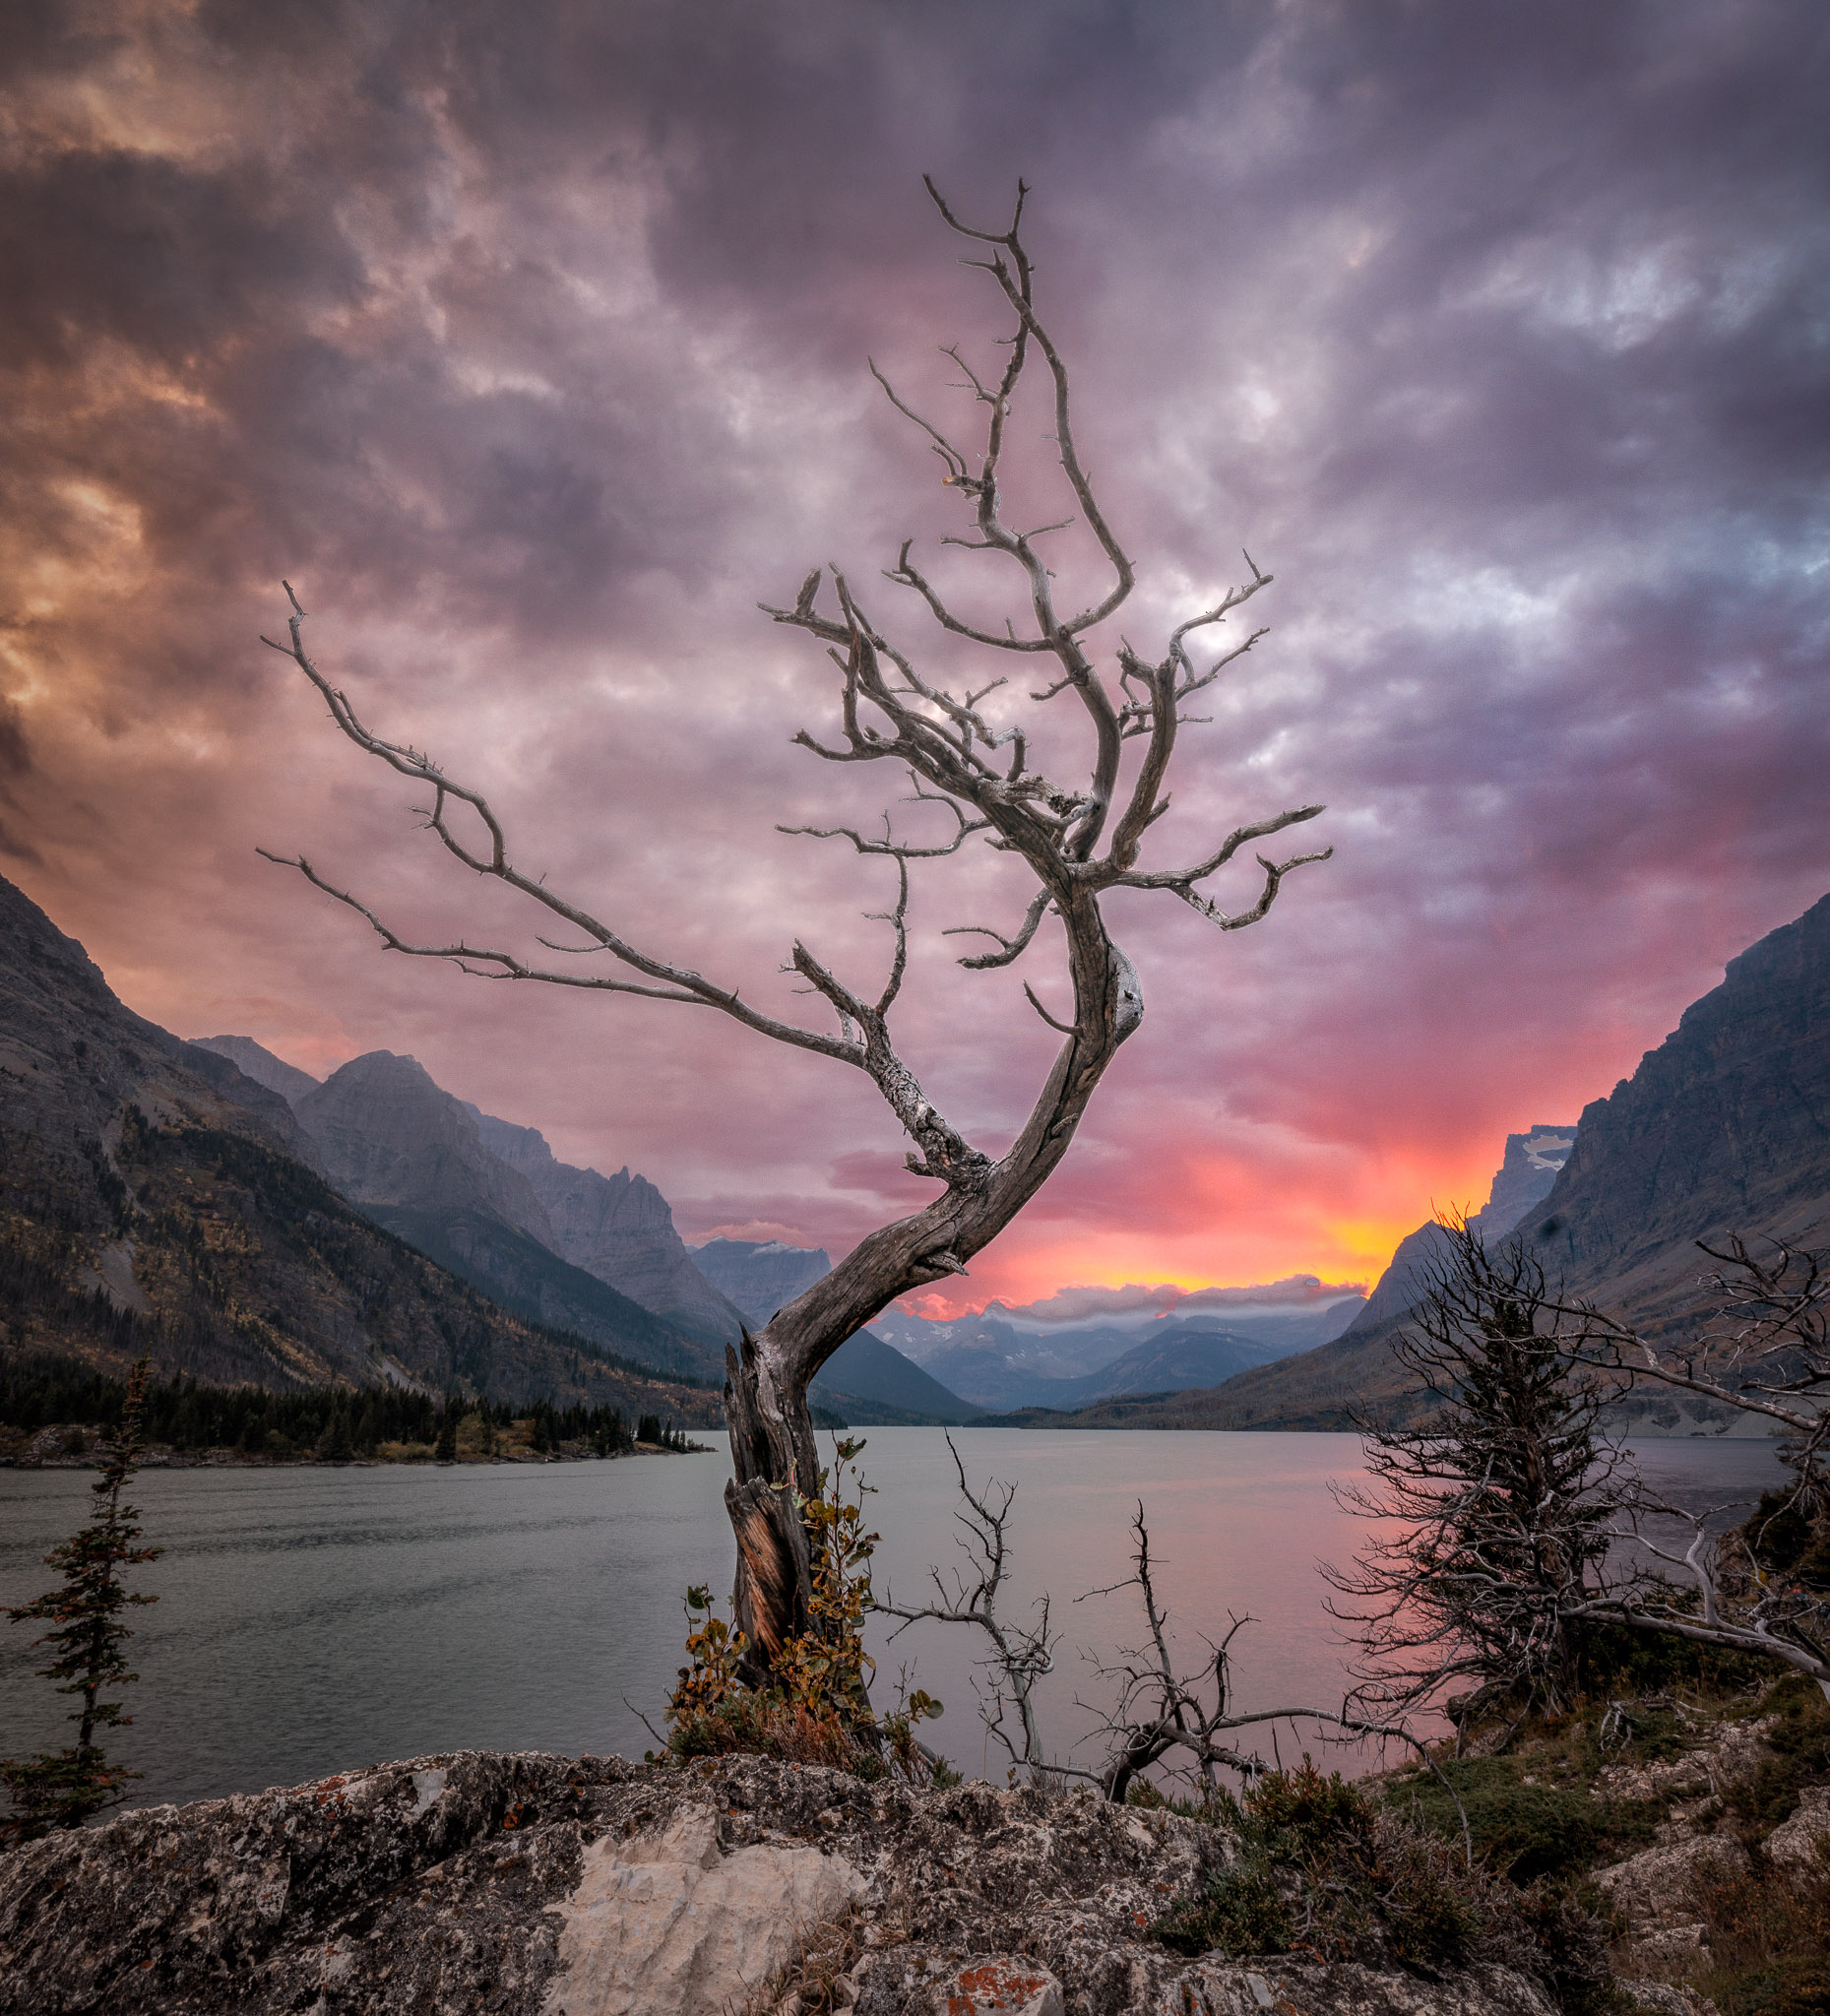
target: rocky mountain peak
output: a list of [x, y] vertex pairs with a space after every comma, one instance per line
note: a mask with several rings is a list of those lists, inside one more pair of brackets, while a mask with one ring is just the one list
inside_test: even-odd
[[553, 1231], [527, 1176], [503, 1164], [483, 1143], [478, 1126], [461, 1102], [441, 1090], [416, 1059], [380, 1050], [356, 1057], [296, 1101], [294, 1111], [318, 1145], [333, 1182], [354, 1203], [440, 1213], [479, 1209], [550, 1245]]
[[1571, 1152], [1576, 1134], [1575, 1124], [1537, 1123], [1525, 1132], [1508, 1135], [1502, 1162], [1492, 1181], [1487, 1202], [1476, 1219], [1484, 1237], [1494, 1239], [1513, 1229], [1531, 1207], [1548, 1194]]
[[746, 1241], [720, 1237], [704, 1242], [691, 1255], [700, 1273], [737, 1306], [753, 1329], [765, 1325], [776, 1312], [831, 1271], [831, 1260], [825, 1249], [796, 1247], [781, 1241]]
[[1830, 896], [1793, 922], [1775, 930], [1728, 963], [1722, 983], [1685, 1009], [1674, 1032], [1643, 1057], [1634, 1074], [1585, 1109], [1572, 1154], [1531, 1228], [1542, 1252], [1573, 1284], [1660, 1325], [1678, 1320], [1694, 1298], [1696, 1278], [1707, 1265], [1693, 1243], [1735, 1231], [1821, 1238], [1830, 1215]]
[[735, 1340], [741, 1328], [742, 1314], [696, 1267], [673, 1223], [670, 1205], [657, 1186], [624, 1166], [615, 1176], [558, 1162], [539, 1130], [511, 1123], [467, 1105], [483, 1147], [534, 1190], [547, 1221], [546, 1242], [569, 1263], [606, 1282], [657, 1313], [718, 1343]]

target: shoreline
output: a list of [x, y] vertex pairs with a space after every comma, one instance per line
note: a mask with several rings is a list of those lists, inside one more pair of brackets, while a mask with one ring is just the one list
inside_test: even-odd
[[[332, 1461], [308, 1455], [294, 1456], [252, 1454], [234, 1450], [184, 1451], [149, 1448], [136, 1459], [136, 1470], [248, 1469], [285, 1471], [367, 1468], [448, 1470], [492, 1467], [531, 1467], [549, 1464], [611, 1463], [638, 1457], [717, 1453], [714, 1446], [694, 1443], [684, 1450], [668, 1450], [650, 1443], [600, 1456], [589, 1451], [539, 1454], [514, 1452], [491, 1455], [465, 1455], [441, 1464], [429, 1454], [358, 1456]], [[91, 1454], [0, 1455], [0, 1470], [92, 1472], [100, 1467]]]

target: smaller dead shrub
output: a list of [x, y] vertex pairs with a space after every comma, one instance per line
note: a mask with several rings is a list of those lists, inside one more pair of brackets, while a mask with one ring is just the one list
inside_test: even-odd
[[1763, 1968], [1786, 1959], [1806, 1957], [1830, 1961], [1830, 1877], [1797, 1884], [1784, 1871], [1756, 1863], [1753, 1869], [1698, 1881], [1694, 1893], [1699, 1914], [1708, 1931], [1710, 1949], [1718, 1969], [1733, 1972]]

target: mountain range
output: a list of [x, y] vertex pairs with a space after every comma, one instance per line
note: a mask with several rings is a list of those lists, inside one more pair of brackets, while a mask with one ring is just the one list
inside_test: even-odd
[[[16, 888], [0, 879], [0, 1350], [70, 1354], [116, 1372], [146, 1349], [160, 1370], [226, 1384], [391, 1383], [507, 1398], [601, 1401], [702, 1426], [720, 1420], [725, 1345], [758, 1322], [695, 1266], [659, 1189], [626, 1168], [611, 1177], [557, 1162], [541, 1135], [453, 1099], [411, 1058], [371, 1051], [320, 1081], [240, 1035], [185, 1041], [125, 1008], [85, 953]], [[844, 1345], [815, 1383], [814, 1403], [832, 1420], [967, 1421], [978, 1413], [875, 1337]], [[826, 1254], [723, 1242], [718, 1265], [753, 1309], [791, 1276], [804, 1284], [827, 1270]]]
[[[441, 1089], [415, 1059], [380, 1050], [356, 1057], [320, 1083], [240, 1035], [198, 1040], [284, 1098], [331, 1182], [358, 1209], [508, 1309], [619, 1350], [642, 1349], [657, 1368], [720, 1385], [725, 1373], [724, 1350], [830, 1269], [824, 1250], [719, 1238], [695, 1253], [681, 1240], [663, 1192], [626, 1166], [613, 1176], [559, 1162], [539, 1131], [486, 1113]], [[878, 1338], [862, 1332], [840, 1348], [809, 1389], [815, 1407], [851, 1423], [967, 1422], [979, 1413]]]
[[[830, 1270], [824, 1249], [719, 1237], [688, 1247], [660, 1189], [625, 1166], [613, 1175], [560, 1162], [538, 1131], [486, 1113], [442, 1090], [413, 1058], [374, 1050], [319, 1081], [238, 1034], [185, 1041], [127, 1010], [84, 952], [12, 885], [0, 880], [0, 1349], [69, 1351], [114, 1369], [148, 1348], [161, 1367], [219, 1381], [392, 1381], [509, 1397], [599, 1398], [707, 1425], [718, 1418], [725, 1349]], [[1819, 1243], [1830, 1206], [1830, 896], [1730, 963], [1723, 983], [1685, 1011], [1675, 1031], [1574, 1125], [1544, 1122], [1509, 1137], [1476, 1228], [1524, 1240], [1566, 1287], [1666, 1337], [1694, 1319], [1700, 1239], [1764, 1232]], [[1444, 1241], [1432, 1223], [1402, 1241], [1369, 1298], [1302, 1276], [1262, 1290], [1066, 1290], [1041, 1303], [940, 1321], [892, 1308], [840, 1348], [811, 1390], [826, 1418], [870, 1423], [1035, 1418], [1081, 1425], [1339, 1428], [1360, 1408], [1403, 1407], [1407, 1391], [1391, 1349]], [[1630, 1402], [1639, 1428], [1670, 1433], [1716, 1427], [1661, 1395]]]
[[116, 1373], [146, 1351], [160, 1370], [216, 1382], [269, 1385], [391, 1383], [427, 1390], [601, 1402], [708, 1426], [721, 1415], [715, 1391], [664, 1377], [653, 1367], [689, 1341], [644, 1309], [606, 1343], [567, 1333], [497, 1303], [351, 1205], [329, 1181], [326, 1160], [285, 1100], [220, 1052], [187, 1043], [124, 1007], [83, 950], [11, 884], [0, 880], [0, 1345], [10, 1352], [67, 1354]]
[[[1697, 1327], [1699, 1282], [1712, 1265], [1697, 1243], [1719, 1244], [1730, 1233], [1777, 1236], [1821, 1248], [1830, 1220], [1830, 896], [1729, 962], [1723, 982], [1684, 1011], [1676, 1029], [1606, 1097], [1586, 1105], [1574, 1130], [1545, 1126], [1511, 1137], [1487, 1204], [1474, 1222], [1488, 1238], [1517, 1235], [1568, 1292], [1588, 1297], [1650, 1334], [1674, 1339]], [[1402, 1409], [1408, 1386], [1391, 1350], [1442, 1234], [1428, 1224], [1403, 1241], [1362, 1311], [1339, 1338], [1307, 1353], [1240, 1373], [1210, 1389], [1144, 1401], [1112, 1402], [1074, 1417], [1076, 1425], [1328, 1428], [1347, 1426], [1357, 1409]], [[1655, 1388], [1635, 1392], [1617, 1410], [1623, 1424], [1643, 1433], [1748, 1432], [1746, 1417], [1725, 1421]]]
[[[1357, 1291], [1329, 1291], [1311, 1277], [1298, 1277], [1270, 1289], [1152, 1294], [1151, 1291], [1079, 1292], [1096, 1305], [1090, 1310], [1047, 1303], [1013, 1307], [996, 1301], [980, 1314], [945, 1322], [887, 1310], [870, 1328], [954, 1391], [988, 1411], [1074, 1410], [1104, 1398], [1210, 1385], [1251, 1366], [1267, 1363], [1337, 1336], [1355, 1317], [1365, 1299]], [[1106, 1302], [1137, 1304], [1110, 1310]]]

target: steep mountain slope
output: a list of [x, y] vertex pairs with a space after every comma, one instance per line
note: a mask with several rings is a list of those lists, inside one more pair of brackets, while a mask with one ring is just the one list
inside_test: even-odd
[[0, 880], [0, 1347], [67, 1352], [118, 1371], [146, 1349], [162, 1371], [266, 1385], [385, 1379], [521, 1397], [533, 1392], [600, 1400], [698, 1421], [718, 1418], [714, 1395], [649, 1380], [583, 1344], [508, 1315], [351, 1209], [300, 1157], [315, 1153], [284, 1102], [215, 1051], [194, 1048], [124, 1008], [81, 948], [11, 885]]
[[1586, 1107], [1569, 1162], [1529, 1227], [1535, 1250], [1573, 1287], [1660, 1333], [1682, 1333], [1698, 1278], [1710, 1265], [1693, 1242], [1719, 1243], [1728, 1231], [1760, 1232], [1830, 1246], [1830, 896], [1795, 921], [1769, 934], [1728, 965], [1723, 983], [1685, 1010], [1677, 1029], [1607, 1097]]
[[215, 1056], [193, 1054], [181, 1040], [123, 1007], [78, 942], [66, 936], [12, 884], [0, 879], [0, 1219], [19, 1239], [65, 1237], [92, 1243], [97, 1255], [120, 1245], [126, 1199], [113, 1160], [113, 1141], [125, 1103], [135, 1099], [157, 1118], [176, 1117], [244, 1134], [284, 1153], [311, 1152], [285, 1103]]
[[331, 1181], [358, 1209], [511, 1310], [551, 1327], [565, 1329], [663, 1370], [719, 1383], [724, 1373], [721, 1354], [592, 1273], [568, 1263], [554, 1249], [558, 1237], [530, 1179], [488, 1148], [473, 1110], [437, 1086], [416, 1060], [380, 1050], [357, 1058], [297, 1099], [293, 1111], [321, 1150]]
[[[660, 1191], [626, 1169], [614, 1179], [557, 1163], [539, 1132], [491, 1117], [443, 1091], [413, 1059], [380, 1051], [355, 1059], [322, 1084], [245, 1037], [222, 1036], [197, 1040], [287, 1099], [323, 1151], [338, 1187], [363, 1209], [518, 1309], [594, 1336], [628, 1319], [628, 1304], [638, 1305], [686, 1337], [663, 1361], [722, 1378], [721, 1344], [738, 1335], [739, 1315], [697, 1273]], [[580, 1272], [613, 1292], [605, 1296], [577, 1279]]]
[[[1492, 1180], [1487, 1203], [1468, 1221], [1490, 1243], [1513, 1231], [1528, 1212], [1547, 1197], [1572, 1149], [1577, 1127], [1540, 1123], [1524, 1133], [1508, 1135], [1502, 1165]], [[1362, 1310], [1340, 1341], [1356, 1349], [1375, 1331], [1384, 1336], [1409, 1314], [1430, 1273], [1450, 1249], [1441, 1228], [1431, 1220], [1402, 1240]]]
[[541, 1208], [547, 1231], [539, 1235], [559, 1256], [709, 1344], [720, 1346], [739, 1336], [741, 1313], [698, 1268], [674, 1227], [669, 1204], [657, 1187], [625, 1167], [612, 1177], [558, 1162], [539, 1131], [489, 1116], [467, 1104], [485, 1149], [526, 1181]]
[[[415, 1060], [379, 1050], [357, 1058], [321, 1084], [244, 1037], [199, 1040], [213, 1069], [231, 1059], [286, 1098], [338, 1189], [363, 1213], [505, 1307], [541, 1324], [573, 1332], [663, 1371], [723, 1384], [723, 1345], [738, 1336], [747, 1315], [703, 1275], [673, 1226], [670, 1206], [657, 1187], [625, 1168], [614, 1178], [557, 1162], [540, 1132], [491, 1116], [444, 1092]], [[978, 1412], [878, 1340], [853, 1339], [824, 1371], [817, 1401], [853, 1421], [964, 1421]], [[754, 1291], [757, 1328], [787, 1296], [830, 1270], [824, 1250], [716, 1240], [723, 1266]]]
[[442, 1090], [415, 1059], [382, 1050], [356, 1057], [294, 1102], [294, 1114], [321, 1149], [330, 1178], [348, 1199], [362, 1207], [398, 1207], [424, 1214], [487, 1214], [550, 1246], [553, 1230], [530, 1181], [485, 1147], [475, 1120], [460, 1102]]
[[809, 1387], [812, 1400], [840, 1414], [852, 1424], [962, 1424], [978, 1418], [982, 1411], [967, 1403], [867, 1329], [852, 1335], [829, 1360]]

